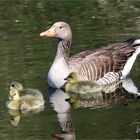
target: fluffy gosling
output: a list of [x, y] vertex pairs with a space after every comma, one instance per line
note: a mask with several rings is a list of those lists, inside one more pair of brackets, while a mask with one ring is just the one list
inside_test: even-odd
[[80, 81], [80, 77], [77, 73], [73, 72], [69, 74], [67, 78], [64, 79], [67, 80], [65, 87], [65, 91], [71, 93], [79, 93], [80, 95], [81, 97], [81, 95], [89, 97], [87, 96], [89, 95], [96, 96], [97, 94], [97, 96], [101, 93], [102, 89], [102, 88], [97, 82], [93, 81], [89, 81], [85, 80], [86, 81]]
[[44, 102], [43, 95], [40, 93], [41, 92], [35, 89], [24, 89], [21, 83], [17, 82], [13, 82], [12, 84], [11, 82], [10, 88], [10, 92], [9, 101], [7, 102], [7, 106], [9, 109], [13, 109], [18, 110], [18, 109], [25, 110], [32, 110], [37, 109], [43, 106], [44, 104]]

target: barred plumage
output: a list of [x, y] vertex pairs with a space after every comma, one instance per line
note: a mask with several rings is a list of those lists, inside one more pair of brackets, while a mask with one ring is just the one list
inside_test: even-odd
[[[97, 80], [102, 82], [103, 83], [108, 84], [109, 82], [113, 82], [121, 78], [119, 76], [123, 77], [127, 76], [129, 73], [137, 56], [140, 52], [140, 40], [130, 39], [124, 42], [120, 43], [115, 43], [103, 48], [97, 49], [93, 51], [88, 50], [77, 54], [69, 58], [69, 51], [71, 43], [72, 36], [70, 27], [67, 23], [63, 22], [57, 22], [48, 30], [40, 34], [40, 36], [55, 37], [59, 38], [58, 39], [58, 48], [56, 56], [54, 61], [48, 74], [48, 79], [49, 85], [56, 88], [60, 88], [65, 82], [64, 79], [69, 73], [73, 71], [78, 73], [81, 77], [81, 79], [88, 80]], [[128, 61], [129, 59], [129, 64], [127, 63]], [[130, 63], [130, 68], [129, 66]], [[119, 74], [121, 73], [122, 75]]]
[[120, 76], [122, 75], [121, 72], [116, 73], [114, 72], [109, 72], [105, 74], [104, 77], [100, 78], [97, 82], [101, 85], [103, 86], [108, 84], [118, 82], [116, 81], [120, 80]]

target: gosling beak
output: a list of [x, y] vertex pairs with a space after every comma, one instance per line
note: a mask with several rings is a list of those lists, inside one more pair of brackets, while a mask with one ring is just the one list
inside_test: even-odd
[[67, 76], [66, 78], [63, 79], [67, 81], [68, 79], [68, 78]]
[[51, 27], [51, 28], [41, 33], [40, 34], [41, 37], [55, 37], [56, 35], [55, 31], [53, 27]]
[[8, 96], [9, 100], [12, 100], [13, 98], [14, 97], [10, 95]]

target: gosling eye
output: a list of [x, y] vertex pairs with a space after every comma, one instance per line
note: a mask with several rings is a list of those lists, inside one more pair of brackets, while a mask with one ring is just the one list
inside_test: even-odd
[[15, 87], [13, 83], [11, 86], [14, 87]]
[[70, 75], [69, 74], [68, 79], [74, 78]]

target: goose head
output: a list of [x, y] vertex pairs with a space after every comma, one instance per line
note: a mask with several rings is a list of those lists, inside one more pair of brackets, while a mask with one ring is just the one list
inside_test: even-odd
[[41, 37], [54, 37], [58, 38], [62, 40], [68, 40], [72, 38], [72, 35], [70, 26], [65, 22], [57, 22], [55, 23], [47, 30], [41, 33], [40, 34]]
[[78, 82], [80, 80], [80, 76], [75, 72], [72, 72], [68, 75], [69, 76], [64, 79], [65, 80], [67, 81], [67, 83], [72, 84]]

